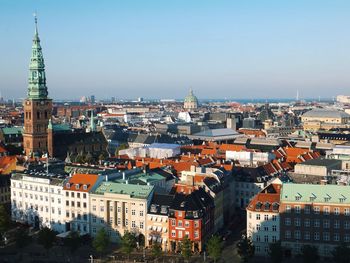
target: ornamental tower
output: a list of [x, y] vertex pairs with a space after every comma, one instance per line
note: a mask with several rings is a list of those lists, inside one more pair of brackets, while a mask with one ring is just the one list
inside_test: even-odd
[[47, 138], [48, 140], [48, 133], [47, 129], [52, 112], [52, 100], [48, 96], [48, 92], [46, 84], [45, 68], [42, 50], [38, 33], [37, 22], [37, 18], [35, 15], [35, 32], [33, 40], [31, 58], [29, 67], [28, 90], [27, 99], [25, 99], [23, 104], [24, 108], [24, 121], [23, 144], [24, 149], [27, 156], [35, 154], [42, 154], [48, 152]]

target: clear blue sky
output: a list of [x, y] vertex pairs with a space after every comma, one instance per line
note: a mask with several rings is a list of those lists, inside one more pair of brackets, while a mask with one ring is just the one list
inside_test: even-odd
[[39, 29], [46, 64], [47, 80], [50, 95], [53, 99], [74, 98], [94, 94], [98, 99], [114, 96], [118, 98], [183, 98], [191, 85], [199, 98], [282, 98], [295, 97], [298, 88], [301, 97], [331, 97], [338, 94], [350, 93], [350, 1], [325, 0], [257, 1], [184, 0], [162, 1], [145, 0], [135, 1], [131, 0], [97, 1], [0, 0], [0, 91], [6, 98], [20, 98], [26, 96], [31, 43], [34, 31], [33, 12], [38, 11]]

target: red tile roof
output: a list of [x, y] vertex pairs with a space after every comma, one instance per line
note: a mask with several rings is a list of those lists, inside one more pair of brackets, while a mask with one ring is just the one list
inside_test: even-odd
[[[78, 191], [85, 192], [89, 192], [94, 185], [97, 181], [99, 177], [99, 175], [91, 174], [74, 174], [69, 180], [67, 184], [64, 186], [64, 190]], [[68, 189], [67, 185], [69, 182], [70, 186]], [[85, 185], [87, 186], [85, 190], [84, 188], [84, 184]], [[77, 187], [78, 184], [78, 189]]]

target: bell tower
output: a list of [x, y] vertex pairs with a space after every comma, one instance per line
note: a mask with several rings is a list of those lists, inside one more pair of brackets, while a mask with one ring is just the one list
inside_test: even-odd
[[24, 121], [23, 144], [26, 156], [30, 156], [34, 154], [40, 154], [47, 153], [48, 149], [48, 129], [49, 119], [51, 118], [52, 110], [52, 100], [48, 96], [48, 92], [46, 84], [45, 67], [38, 31], [37, 18], [35, 15], [35, 32], [32, 45], [32, 53], [29, 67], [28, 90], [27, 98], [23, 101], [24, 111]]

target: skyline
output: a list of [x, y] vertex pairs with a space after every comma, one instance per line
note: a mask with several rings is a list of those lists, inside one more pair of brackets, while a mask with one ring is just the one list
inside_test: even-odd
[[39, 31], [46, 67], [49, 96], [54, 99], [77, 98], [94, 94], [99, 99], [114, 97], [118, 99], [130, 99], [140, 97], [157, 99], [164, 98], [185, 98], [191, 86], [199, 99], [295, 98], [298, 89], [300, 98], [330, 98], [339, 94], [346, 94], [350, 85], [350, 77], [346, 70], [350, 65], [350, 38], [346, 33], [350, 20], [347, 16], [350, 6], [346, 1], [333, 1], [329, 5], [317, 1], [285, 3], [270, 0], [262, 4], [255, 0], [249, 3], [222, 1], [214, 3], [207, 1], [178, 1], [174, 3], [131, 1], [127, 3], [103, 1], [98, 4], [88, 1], [49, 3], [45, 1], [5, 1], [0, 2], [4, 14], [0, 18], [0, 34], [8, 36], [0, 44], [1, 55], [0, 68], [0, 91], [5, 98], [25, 98], [27, 90], [31, 43], [34, 32], [34, 19], [31, 13], [38, 11]]

